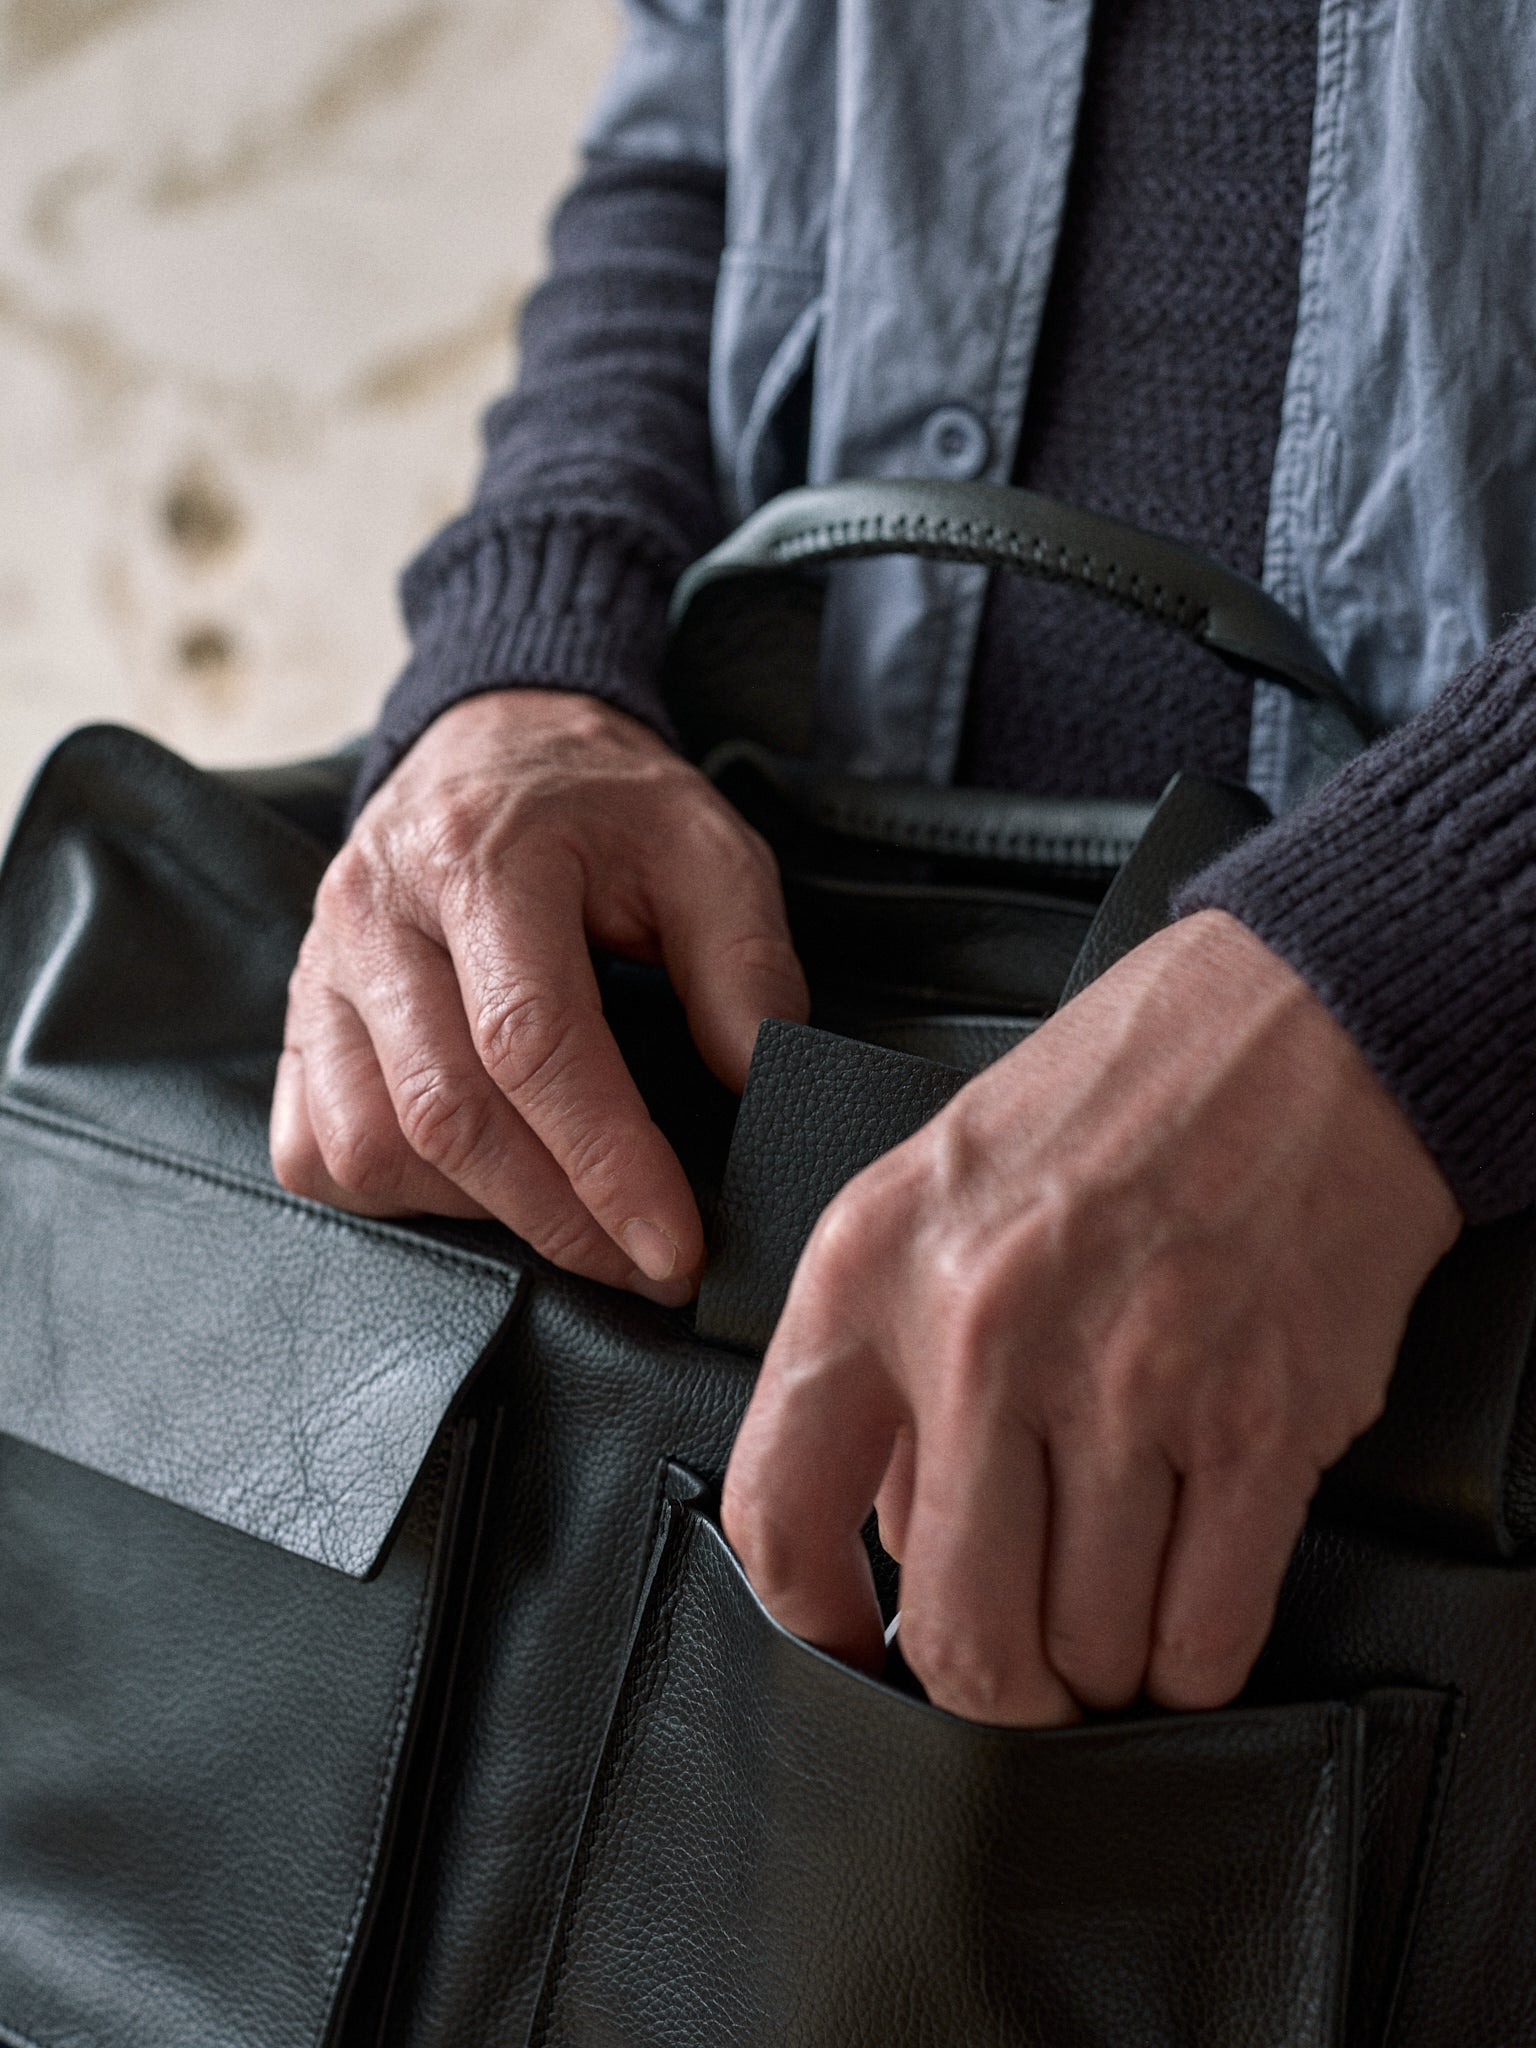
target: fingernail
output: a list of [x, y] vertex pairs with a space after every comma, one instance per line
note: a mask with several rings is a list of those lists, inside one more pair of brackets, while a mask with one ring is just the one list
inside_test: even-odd
[[641, 1273], [654, 1282], [665, 1282], [672, 1279], [679, 1263], [679, 1248], [671, 1237], [652, 1222], [637, 1218], [625, 1223], [620, 1232], [621, 1242]]
[[662, 1282], [652, 1281], [636, 1269], [630, 1276], [629, 1285], [632, 1291], [659, 1305], [670, 1309], [681, 1308], [691, 1299], [695, 1290], [692, 1280], [686, 1277]]

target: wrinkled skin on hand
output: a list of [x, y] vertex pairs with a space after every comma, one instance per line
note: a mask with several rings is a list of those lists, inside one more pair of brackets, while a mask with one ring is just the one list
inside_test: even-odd
[[876, 1502], [885, 1545], [902, 1560], [902, 1648], [935, 1703], [976, 1719], [1018, 1725], [1065, 1724], [1083, 1707], [1119, 1709], [1143, 1692], [1171, 1708], [1216, 1707], [1239, 1692], [1268, 1633], [1281, 1580], [1321, 1473], [1380, 1412], [1413, 1297], [1461, 1227], [1456, 1202], [1416, 1135], [1338, 1024], [1288, 965], [1224, 913], [1204, 912], [1146, 942], [966, 1089], [923, 1130], [850, 1183], [824, 1214], [803, 1257], [734, 1454], [725, 1487], [724, 1525], [762, 1597], [784, 1626], [846, 1659], [878, 1671], [883, 1641], [859, 1525]]
[[805, 985], [790, 943], [773, 855], [705, 779], [635, 719], [571, 692], [518, 690], [476, 696], [442, 714], [375, 794], [324, 878], [293, 979], [271, 1125], [273, 1169], [289, 1190], [365, 1215], [494, 1216], [562, 1267], [676, 1306], [691, 1296], [704, 1250], [699, 1216], [680, 1164], [650, 1119], [603, 1019], [587, 941], [667, 966], [703, 1056], [721, 1080], [740, 1090], [762, 1019], [805, 1017]]
[[[1278, 1586], [1321, 1472], [1380, 1411], [1412, 1299], [1462, 1220], [1443, 1178], [1351, 1041], [1295, 973], [1233, 919], [1208, 911], [1156, 936], [1121, 962], [832, 1202], [804, 1255], [726, 1477], [724, 1525], [763, 1599], [787, 1628], [873, 1670], [884, 1649], [860, 1528], [872, 1503], [902, 1568], [903, 1650], [937, 1704], [988, 1722], [1050, 1725], [1147, 1694], [1172, 1707], [1217, 1706], [1239, 1691], [1270, 1626]], [[701, 1226], [681, 1168], [647, 1115], [602, 1017], [587, 941], [667, 966], [710, 1067], [739, 1089], [761, 1019], [807, 1014], [771, 853], [694, 770], [626, 715], [566, 692], [513, 691], [470, 699], [440, 717], [376, 793], [325, 878], [295, 975], [272, 1119], [273, 1165], [290, 1190], [364, 1214], [492, 1215], [570, 1270], [677, 1305], [692, 1294], [702, 1257]]]

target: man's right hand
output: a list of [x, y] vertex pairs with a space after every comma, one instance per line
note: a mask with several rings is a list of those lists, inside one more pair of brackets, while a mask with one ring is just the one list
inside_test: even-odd
[[514, 690], [475, 696], [441, 715], [373, 796], [323, 880], [293, 980], [271, 1124], [273, 1168], [288, 1190], [361, 1214], [494, 1216], [560, 1266], [675, 1306], [690, 1297], [704, 1253], [699, 1217], [681, 1166], [649, 1116], [603, 1019], [587, 942], [666, 966], [705, 1061], [728, 1086], [742, 1088], [758, 1026], [768, 1016], [803, 1021], [808, 1006], [771, 852], [705, 779], [637, 720], [588, 698], [562, 691]]

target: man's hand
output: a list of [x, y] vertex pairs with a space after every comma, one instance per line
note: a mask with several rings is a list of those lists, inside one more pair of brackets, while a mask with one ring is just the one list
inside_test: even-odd
[[290, 989], [288, 1022], [272, 1115], [272, 1157], [279, 1181], [292, 1191], [360, 1213], [495, 1216], [561, 1266], [675, 1305], [690, 1296], [703, 1251], [700, 1221], [682, 1169], [644, 1107], [603, 1019], [587, 941], [666, 965], [704, 1059], [727, 1085], [742, 1087], [758, 1025], [766, 1016], [803, 1019], [807, 1002], [770, 851], [701, 776], [634, 719], [572, 693], [517, 690], [474, 697], [440, 716], [376, 793], [324, 879]]
[[969, 1717], [1010, 1724], [1066, 1723], [1081, 1707], [1119, 1709], [1143, 1691], [1171, 1708], [1216, 1707], [1240, 1690], [1269, 1630], [1279, 1586], [1320, 1474], [1379, 1413], [1412, 1300], [1462, 1222], [1455, 1200], [1416, 1135], [1341, 1028], [1289, 966], [1223, 912], [1204, 912], [1150, 939], [967, 1088], [927, 1128], [854, 1180], [825, 1212], [802, 1260], [733, 1457], [725, 1487], [724, 1525], [764, 1601], [788, 1629], [873, 1670], [882, 1657], [879, 1620], [859, 1529], [874, 1502], [886, 1546], [902, 1560], [902, 1648], [934, 1702]]

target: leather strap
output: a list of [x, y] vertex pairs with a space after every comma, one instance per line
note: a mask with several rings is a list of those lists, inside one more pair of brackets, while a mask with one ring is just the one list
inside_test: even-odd
[[1338, 766], [1372, 736], [1369, 723], [1305, 628], [1257, 584], [1193, 550], [1129, 525], [1010, 486], [965, 482], [872, 480], [798, 489], [772, 500], [683, 575], [674, 596], [670, 618], [675, 632], [702, 591], [721, 581], [892, 553], [912, 554], [1067, 583], [1155, 618], [1216, 653], [1242, 674], [1282, 683], [1304, 701], [1316, 759]]
[[755, 781], [791, 804], [809, 822], [853, 839], [918, 853], [1015, 863], [1071, 873], [1113, 875], [1134, 852], [1154, 815], [1154, 804], [1120, 799], [1056, 799], [1015, 792], [884, 782], [833, 774], [774, 753], [752, 741], [737, 740], [716, 748], [703, 760], [704, 773], [734, 797]]
[[1063, 988], [1058, 1006], [1063, 1005], [1132, 949], [1168, 923], [1173, 892], [1272, 816], [1262, 798], [1244, 786], [1194, 774], [1179, 774], [1167, 786], [1144, 833], [1104, 897]]

